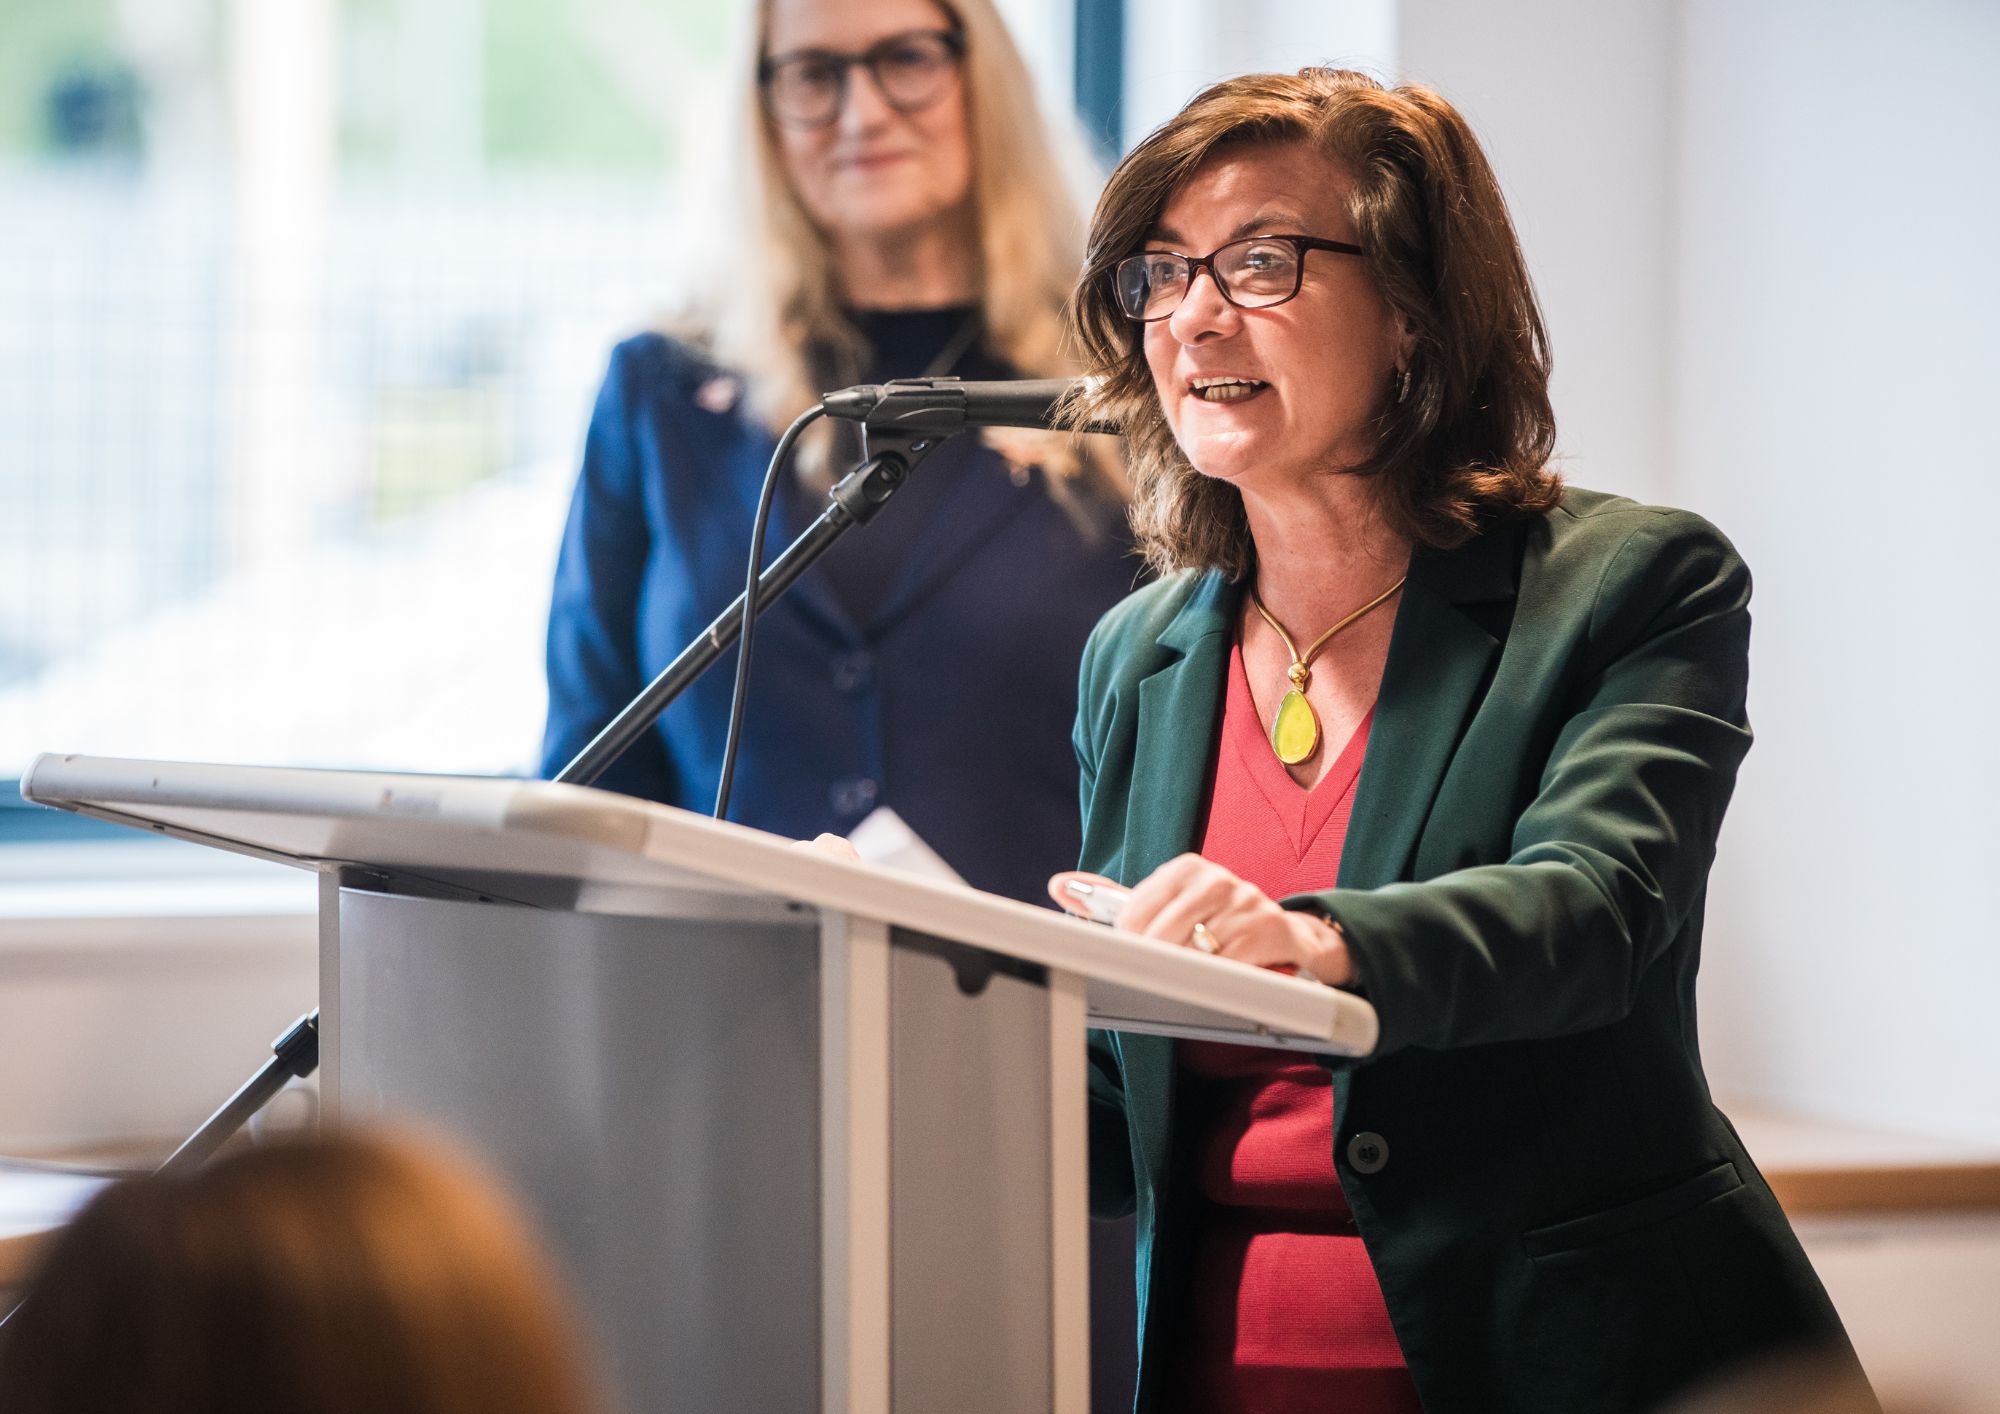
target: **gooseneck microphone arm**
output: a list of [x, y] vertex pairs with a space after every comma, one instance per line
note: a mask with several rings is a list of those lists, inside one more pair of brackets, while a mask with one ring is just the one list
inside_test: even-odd
[[[761, 559], [762, 528], [781, 469], [806, 426], [822, 416], [861, 424], [867, 459], [832, 488], [826, 510], [767, 568], [746, 577], [746, 589], [552, 779], [557, 782], [590, 785], [652, 726], [657, 717], [730, 647], [754, 625], [755, 618], [848, 530], [870, 520], [925, 456], [946, 438], [973, 427], [1002, 426], [1048, 429], [1061, 426], [1066, 405], [1081, 391], [1081, 380], [964, 381], [946, 377], [925, 377], [852, 387], [827, 394], [791, 424], [781, 438], [768, 468], [752, 538]], [[725, 817], [749, 667], [747, 654], [739, 659], [736, 691], [714, 815]], [[1065, 430], [1116, 435], [1117, 426], [1094, 421]]]

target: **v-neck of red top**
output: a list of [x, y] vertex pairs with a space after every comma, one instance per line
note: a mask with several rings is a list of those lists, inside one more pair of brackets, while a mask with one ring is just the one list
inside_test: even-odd
[[[1262, 1414], [1299, 1414], [1335, 1408], [1362, 1414], [1414, 1414], [1420, 1408], [1369, 1257], [1353, 1225], [1334, 1159], [1335, 1104], [1330, 1073], [1310, 1058], [1276, 1050], [1182, 1040], [1175, 1051], [1186, 1084], [1180, 1093], [1180, 1165], [1202, 1203], [1176, 1314], [1183, 1337], [1169, 1355], [1162, 1408], [1170, 1414], [1256, 1409]], [[1370, 710], [1311, 790], [1299, 786], [1275, 757], [1251, 693], [1239, 643], [1232, 648], [1214, 775], [1199, 852], [1275, 898], [1334, 888], [1373, 716]]]
[[[1292, 847], [1294, 868], [1314, 853], [1313, 844], [1337, 812], [1341, 815], [1343, 828], [1364, 758], [1373, 715], [1372, 706], [1319, 781], [1309, 789], [1296, 783], [1274, 752], [1250, 690], [1240, 642], [1232, 646], [1222, 733], [1222, 750], [1231, 753], [1238, 776], [1253, 783]], [[1301, 890], [1298, 886], [1282, 889], [1229, 861], [1219, 861], [1276, 897]], [[1330, 876], [1302, 887], [1330, 890], [1335, 881]], [[1285, 861], [1268, 860], [1272, 866]]]

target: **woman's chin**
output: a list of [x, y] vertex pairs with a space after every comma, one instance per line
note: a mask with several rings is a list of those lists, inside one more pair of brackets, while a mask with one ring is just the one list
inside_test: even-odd
[[1259, 462], [1258, 445], [1259, 439], [1245, 432], [1236, 431], [1227, 433], [1210, 433], [1182, 443], [1182, 449], [1190, 464], [1204, 477], [1234, 482]]

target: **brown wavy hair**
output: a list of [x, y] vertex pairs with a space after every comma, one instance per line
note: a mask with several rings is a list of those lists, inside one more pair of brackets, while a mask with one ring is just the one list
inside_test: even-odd
[[144, 1177], [116, 1183], [96, 1196], [50, 1246], [28, 1284], [25, 1304], [0, 1341], [0, 1406], [10, 1414], [245, 1414], [276, 1409], [302, 1414], [585, 1414], [604, 1409], [556, 1278], [510, 1203], [462, 1158], [407, 1137], [343, 1136], [243, 1150], [185, 1178]]
[[1068, 327], [1097, 383], [1073, 407], [1077, 420], [1114, 419], [1126, 430], [1135, 533], [1148, 562], [1158, 571], [1216, 567], [1235, 579], [1247, 575], [1255, 552], [1237, 489], [1192, 468], [1166, 422], [1145, 361], [1141, 326], [1120, 312], [1113, 285], [1114, 265], [1143, 246], [1175, 193], [1211, 158], [1246, 145], [1306, 142], [1351, 177], [1350, 210], [1372, 281], [1412, 336], [1405, 395], [1385, 385], [1373, 455], [1341, 472], [1374, 478], [1386, 523], [1418, 545], [1449, 549], [1508, 517], [1549, 509], [1560, 496], [1561, 480], [1549, 467], [1556, 432], [1549, 395], [1550, 357], [1544, 324], [1503, 196], [1467, 121], [1442, 97], [1421, 86], [1386, 87], [1364, 72], [1311, 67], [1296, 74], [1252, 74], [1215, 84], [1136, 146], [1113, 173], [1094, 211], [1083, 275], [1066, 308]]

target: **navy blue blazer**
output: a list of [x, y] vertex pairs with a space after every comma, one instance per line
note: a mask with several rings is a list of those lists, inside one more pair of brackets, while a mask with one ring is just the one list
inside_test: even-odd
[[[1121, 506], [1088, 496], [1079, 513], [1056, 503], [1039, 468], [1017, 477], [993, 451], [965, 436], [938, 450], [876, 523], [854, 530], [760, 620], [730, 817], [794, 838], [849, 830], [878, 805], [889, 804], [976, 887], [1039, 901], [1047, 875], [1072, 865], [1080, 847], [1076, 767], [1070, 744], [1080, 653], [1094, 623], [1134, 582]], [[549, 707], [541, 770], [552, 775], [741, 591], [757, 494], [775, 439], [726, 396], [730, 377], [685, 344], [647, 334], [618, 345], [595, 409], [556, 572], [547, 643]], [[733, 683], [727, 657], [693, 686], [597, 784], [706, 813], [713, 803]], [[869, 534], [898, 513], [926, 515], [928, 524], [901, 555], [862, 569], [884, 577], [866, 622], [855, 621], [823, 572], [834, 555], [871, 556]], [[780, 497], [766, 552], [773, 557], [814, 513], [801, 497]]]

